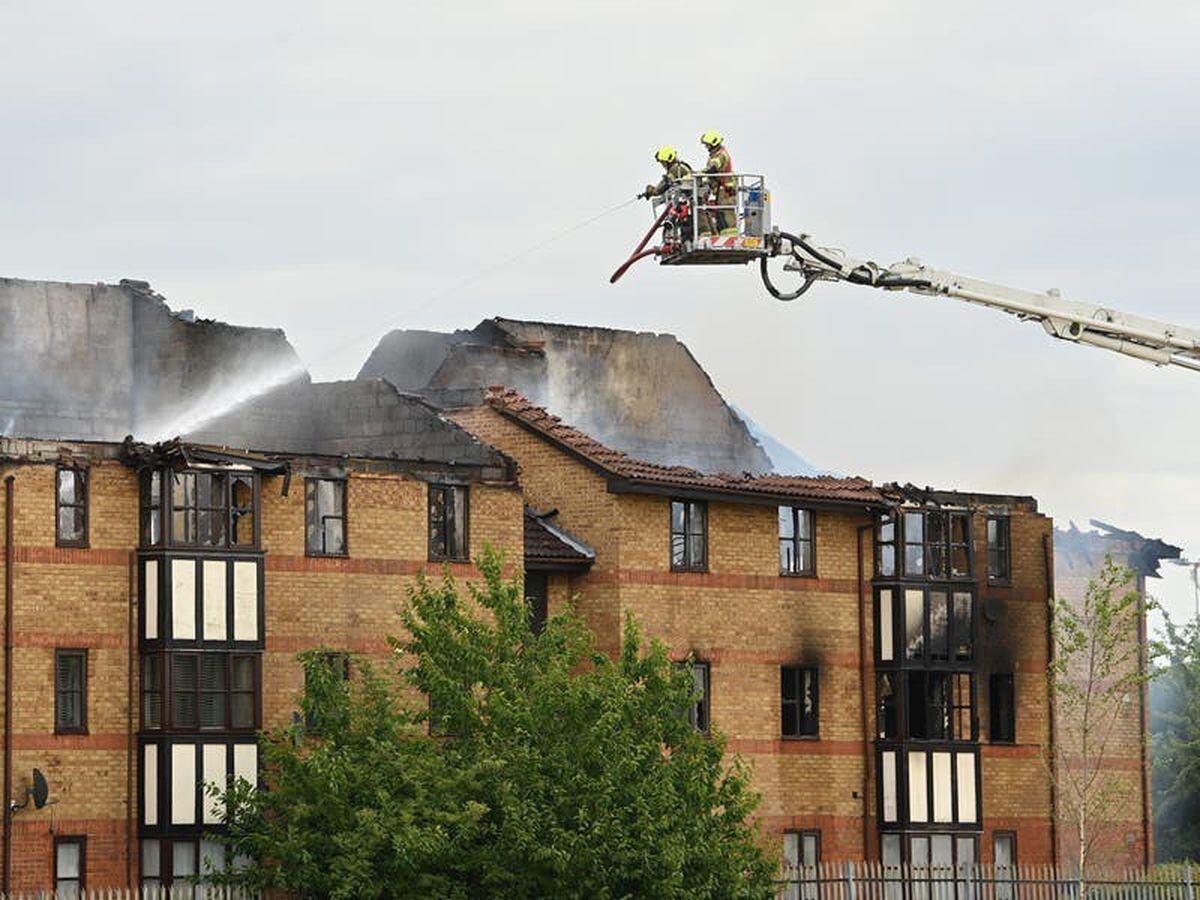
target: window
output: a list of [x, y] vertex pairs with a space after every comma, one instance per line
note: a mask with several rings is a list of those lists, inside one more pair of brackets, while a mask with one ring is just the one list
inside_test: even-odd
[[163, 512], [162, 471], [158, 469], [152, 469], [142, 472], [142, 508], [141, 521], [143, 545], [149, 547], [160, 546], [163, 541]]
[[[206, 652], [202, 653], [173, 653], [165, 656], [143, 656], [143, 728], [251, 730], [257, 726], [258, 655]], [[164, 659], [169, 661], [170, 706], [168, 719], [164, 722], [162, 706], [163, 689], [162, 668]]]
[[80, 898], [85, 888], [84, 874], [86, 869], [86, 838], [79, 836], [59, 836], [54, 839], [55, 875], [55, 898]]
[[85, 733], [87, 728], [86, 703], [87, 668], [87, 651], [82, 649], [55, 650], [55, 733]]
[[896, 739], [900, 737], [899, 714], [899, 701], [896, 683], [898, 677], [898, 673], [880, 673], [877, 678], [876, 696], [877, 718], [877, 735], [880, 740]]
[[[970, 515], [964, 512], [910, 511], [903, 514], [904, 575], [939, 579], [970, 577]], [[894, 564], [894, 549], [888, 552], [887, 547], [894, 547], [894, 525], [890, 516], [882, 517], [877, 532], [877, 569], [880, 576], [896, 575]]]
[[896, 575], [896, 520], [894, 514], [886, 513], [880, 516], [876, 530], [876, 570], [878, 575], [887, 577]]
[[155, 889], [161, 886], [162, 878], [161, 841], [152, 839], [141, 841], [141, 883], [144, 888], [151, 888]]
[[703, 501], [671, 501], [671, 569], [677, 571], [705, 571], [707, 566], [707, 507]]
[[794, 507], [779, 507], [778, 512], [779, 526], [780, 568], [781, 574], [810, 576], [815, 574], [813, 514], [810, 510]]
[[306, 480], [306, 554], [312, 556], [346, 556], [346, 480], [310, 478]]
[[1011, 544], [1010, 521], [1008, 516], [988, 516], [987, 521], [988, 581], [996, 583], [1008, 583], [1011, 579]]
[[974, 706], [971, 674], [963, 672], [914, 671], [903, 674], [907, 686], [906, 705], [908, 721], [907, 736], [916, 739], [947, 741], [974, 741]]
[[227, 505], [225, 476], [220, 472], [172, 472], [172, 539], [175, 544], [192, 546], [221, 547], [226, 546], [226, 533]]
[[171, 840], [147, 839], [141, 841], [141, 887], [150, 889], [169, 888], [174, 881], [176, 890], [185, 891], [178, 896], [199, 897], [211, 895], [199, 886], [184, 888], [199, 874], [202, 882], [209, 880], [204, 877], [226, 869], [225, 846], [217, 841], [184, 838]]
[[710, 665], [706, 662], [685, 662], [678, 665], [685, 669], [690, 665], [694, 683], [695, 700], [688, 708], [688, 718], [694, 728], [701, 733], [707, 734], [710, 729]]
[[524, 588], [531, 630], [536, 634], [540, 634], [544, 629], [548, 614], [548, 578], [546, 572], [532, 572], [526, 571], [524, 581]]
[[142, 728], [148, 730], [161, 729], [163, 725], [163, 657], [159, 655], [144, 655], [141, 660]]
[[993, 673], [989, 680], [990, 739], [994, 743], [1015, 743], [1015, 701], [1014, 678], [1013, 673]]
[[82, 547], [87, 546], [87, 470], [75, 468], [59, 467], [56, 473], [56, 545], [61, 546], [71, 546]]
[[[257, 546], [257, 477], [250, 473], [227, 473], [207, 471], [175, 471], [155, 468], [143, 471], [141, 478], [141, 538], [143, 547], [162, 546], [167, 540], [168, 524], [170, 544], [178, 546], [247, 548]], [[163, 488], [169, 479], [170, 490]]]
[[819, 732], [819, 687], [818, 670], [814, 668], [792, 667], [782, 667], [781, 672], [781, 711], [782, 733], [784, 738], [816, 737]]
[[820, 862], [820, 832], [816, 830], [790, 831], [784, 833], [784, 856], [786, 889], [783, 896], [786, 900], [817, 900], [819, 887], [818, 874], [814, 869]]
[[466, 561], [469, 557], [469, 545], [467, 536], [468, 520], [468, 490], [467, 486], [447, 485], [429, 485], [429, 560], [434, 561]]
[[255, 479], [248, 475], [231, 475], [229, 481], [229, 544], [233, 547], [252, 547], [256, 545], [255, 486]]
[[1016, 851], [1016, 833], [1009, 831], [995, 831], [993, 838], [993, 855], [995, 868], [996, 886], [996, 900], [1013, 900], [1016, 894], [1015, 887], [1017, 858]]
[[[902, 605], [899, 612], [905, 659], [917, 663], [954, 664], [970, 662], [974, 657], [974, 597], [971, 591], [909, 587], [901, 595]], [[890, 592], [880, 591], [879, 614], [882, 658], [890, 659], [891, 633], [894, 600]]]

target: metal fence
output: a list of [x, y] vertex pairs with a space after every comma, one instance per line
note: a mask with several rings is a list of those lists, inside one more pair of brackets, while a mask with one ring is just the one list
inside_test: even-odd
[[789, 866], [778, 884], [779, 900], [1200, 900], [1194, 891], [1191, 868], [1186, 865], [1162, 866], [1147, 870], [1091, 871], [1082, 883], [1074, 872], [1051, 866], [1002, 866], [971, 864], [956, 866], [883, 865], [877, 862], [830, 862], [812, 866]]

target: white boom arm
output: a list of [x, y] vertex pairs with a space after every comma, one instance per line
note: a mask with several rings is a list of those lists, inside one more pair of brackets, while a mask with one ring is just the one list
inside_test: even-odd
[[913, 257], [884, 269], [872, 262], [848, 258], [841, 250], [814, 247], [805, 236], [783, 235], [779, 250], [792, 256], [785, 269], [804, 273], [808, 280], [844, 280], [891, 290], [906, 290], [920, 294], [951, 297], [1010, 313], [1021, 319], [1040, 322], [1050, 336], [1102, 348], [1162, 366], [1172, 364], [1200, 372], [1200, 330], [1124, 313], [1110, 308], [1062, 298], [1056, 289], [1041, 293], [1006, 286], [926, 266]]

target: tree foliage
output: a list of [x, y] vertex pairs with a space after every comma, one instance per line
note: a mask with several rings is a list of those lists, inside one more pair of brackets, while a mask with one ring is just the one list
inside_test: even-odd
[[1200, 859], [1200, 622], [1195, 620], [1179, 627], [1166, 616], [1161, 659], [1157, 668], [1158, 674], [1152, 688], [1151, 723], [1156, 856], [1161, 860]]
[[1129, 776], [1111, 766], [1123, 724], [1137, 714], [1136, 697], [1147, 677], [1138, 627], [1145, 610], [1141, 595], [1131, 587], [1135, 574], [1107, 557], [1099, 572], [1090, 580], [1082, 599], [1052, 599], [1052, 632], [1054, 651], [1050, 674], [1058, 727], [1055, 744], [1045, 754], [1057, 786], [1061, 819], [1082, 878], [1094, 854], [1113, 839], [1114, 814], [1133, 800]]
[[320, 650], [303, 656], [308, 679], [301, 705], [313, 728], [294, 725], [262, 740], [264, 790], [238, 784], [227, 793], [230, 855], [250, 860], [232, 879], [251, 888], [282, 888], [306, 897], [357, 898], [411, 897], [768, 898], [777, 864], [764, 850], [750, 816], [758, 803], [743, 763], [724, 758], [722, 737], [698, 735], [683, 712], [694, 699], [691, 673], [672, 664], [660, 643], [645, 646], [633, 619], [626, 621], [622, 653], [614, 660], [595, 652], [591, 632], [572, 611], [551, 618], [539, 635], [531, 629], [520, 581], [502, 579], [500, 557], [488, 552], [479, 563], [485, 582], [464, 597], [449, 575], [439, 583], [418, 579], [402, 615], [407, 635], [393, 640], [396, 667], [381, 672], [360, 658], [348, 683]]

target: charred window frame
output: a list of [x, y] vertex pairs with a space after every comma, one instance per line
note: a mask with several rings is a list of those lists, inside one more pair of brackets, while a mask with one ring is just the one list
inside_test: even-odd
[[55, 649], [55, 700], [54, 717], [56, 734], [87, 734], [87, 649]]
[[305, 521], [306, 543], [306, 555], [312, 557], [348, 557], [347, 541], [348, 503], [347, 479], [343, 479], [306, 477]]
[[261, 501], [260, 482], [256, 473], [242, 471], [175, 470], [157, 467], [143, 470], [141, 474], [140, 506], [141, 543], [143, 547], [169, 546], [242, 549], [256, 549], [259, 543], [258, 513]]
[[203, 547], [228, 547], [227, 525], [228, 514], [227, 478], [224, 472], [191, 470], [172, 473], [171, 504], [172, 508], [171, 535], [173, 545]]
[[819, 737], [819, 670], [811, 667], [787, 666], [781, 668], [781, 734], [784, 739], [810, 739]]
[[987, 545], [987, 575], [989, 583], [1003, 585], [1011, 584], [1011, 529], [1009, 515], [990, 515], [986, 521]]
[[883, 672], [876, 675], [876, 732], [879, 740], [898, 740], [901, 736], [901, 703], [899, 683], [902, 675], [898, 672]]
[[[960, 667], [970, 664], [975, 658], [975, 592], [959, 587], [928, 587], [908, 586], [901, 589], [880, 591], [879, 616], [882, 642], [888, 642], [884, 632], [893, 621], [898, 628], [897, 643], [903, 653], [903, 660], [906, 665]], [[897, 605], [886, 610], [881, 607], [885, 601]]]
[[978, 738], [974, 676], [969, 672], [929, 670], [883, 673], [877, 682], [877, 727], [880, 740], [906, 739], [943, 742], [975, 742]]
[[706, 501], [690, 500], [672, 500], [670, 504], [671, 546], [671, 571], [707, 571], [707, 505]]
[[430, 484], [428, 496], [428, 557], [430, 561], [457, 561], [464, 562], [469, 560], [469, 489], [464, 485]]
[[88, 470], [76, 467], [60, 466], [56, 470], [55, 514], [56, 524], [56, 547], [88, 547]]
[[[148, 730], [201, 731], [217, 730], [243, 732], [256, 730], [260, 726], [261, 714], [259, 685], [261, 678], [261, 661], [258, 654], [218, 652], [173, 652], [163, 655], [143, 656], [143, 728]], [[156, 710], [158, 725], [153, 724]]]
[[[971, 521], [969, 512], [937, 510], [905, 510], [902, 515], [903, 529], [903, 576], [936, 579], [968, 579], [971, 575]], [[879, 575], [895, 574], [882, 571], [882, 566]]]
[[65, 836], [55, 835], [54, 840], [54, 878], [55, 896], [59, 898], [81, 898], [86, 888], [86, 844], [87, 840], [85, 836]]
[[1016, 742], [1015, 726], [1016, 722], [1015, 685], [1014, 676], [1011, 672], [991, 673], [989, 680], [989, 737], [992, 743], [1004, 743], [1011, 744]]
[[164, 514], [165, 500], [163, 490], [163, 470], [158, 468], [145, 469], [141, 474], [141, 542], [144, 547], [158, 547], [165, 543], [164, 523]]
[[800, 507], [782, 506], [778, 508], [779, 532], [780, 570], [782, 575], [810, 577], [815, 576], [815, 522], [812, 510]]
[[875, 565], [876, 575], [880, 577], [893, 577], [897, 574], [896, 555], [896, 549], [898, 525], [896, 515], [888, 511], [880, 515], [876, 524], [875, 547]]
[[696, 699], [687, 707], [687, 718], [694, 729], [702, 734], [708, 735], [711, 730], [711, 667], [707, 661], [685, 661], [675, 664], [682, 670], [691, 672]]

